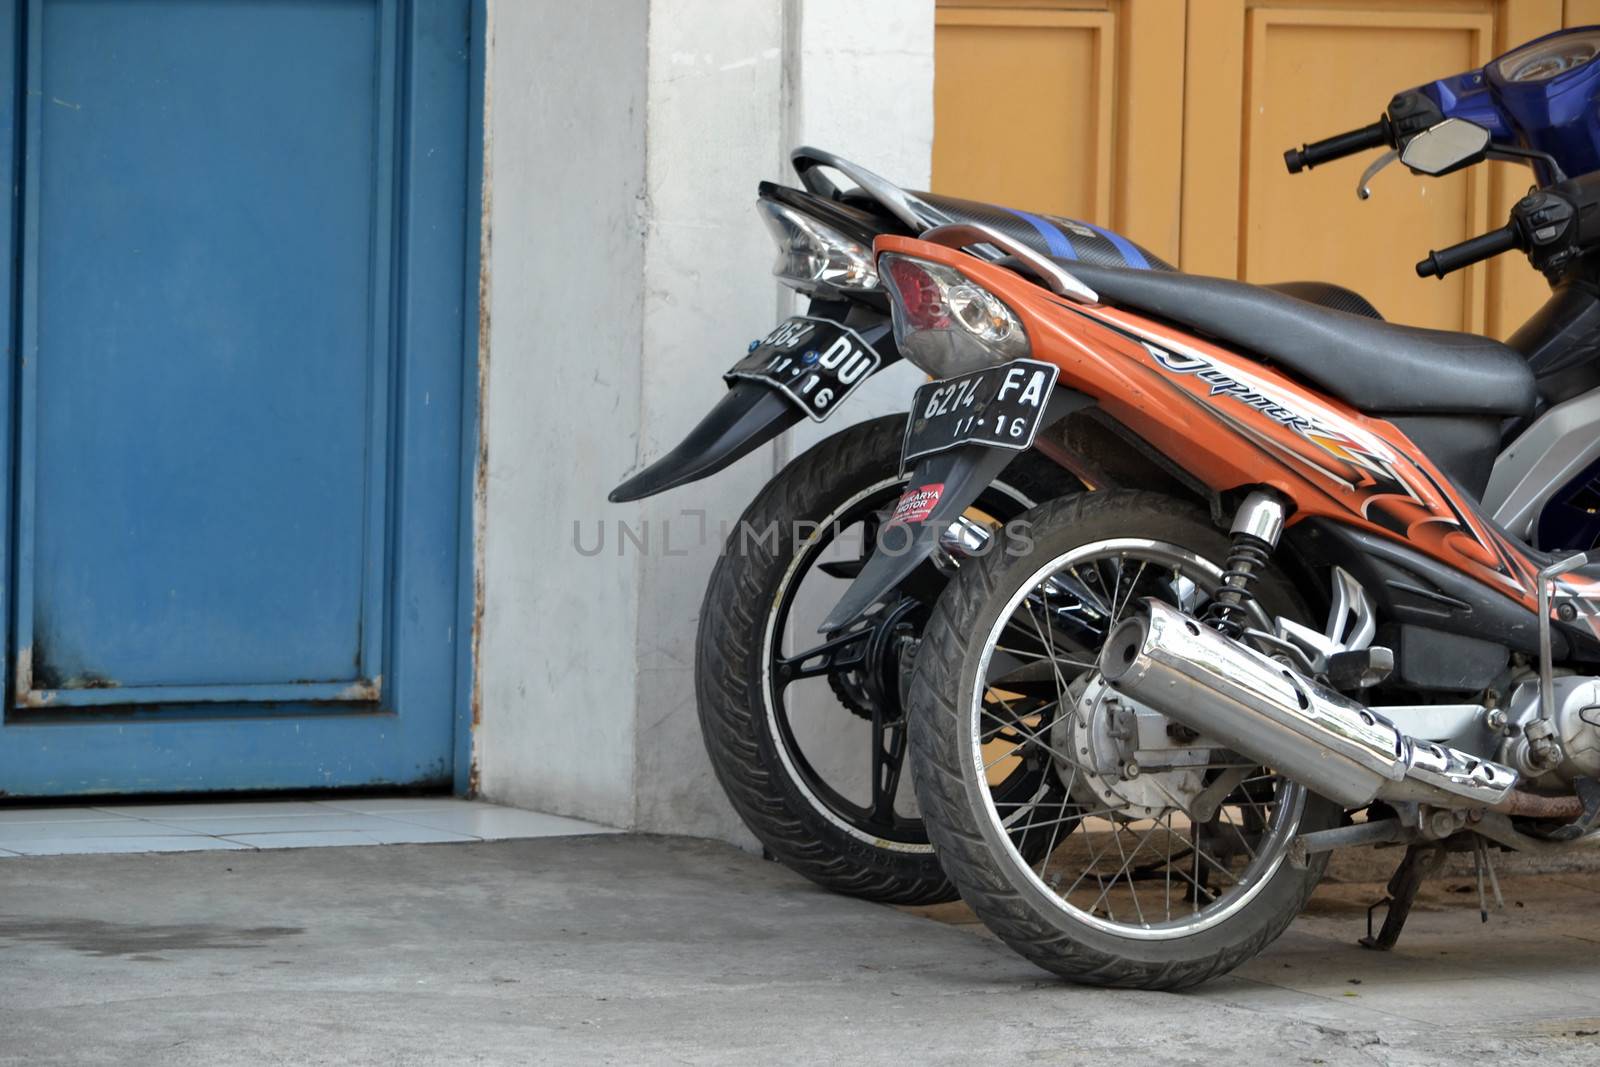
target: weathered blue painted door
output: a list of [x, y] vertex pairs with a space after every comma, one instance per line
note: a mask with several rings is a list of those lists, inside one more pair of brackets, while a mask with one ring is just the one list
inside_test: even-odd
[[475, 285], [469, 286], [471, 4], [466, 0], [14, 0], [4, 11], [0, 55], [14, 67], [0, 153], [15, 175], [16, 209], [2, 225], [17, 276], [1, 281], [14, 356], [7, 394], [11, 581], [6, 585], [11, 696], [0, 732], [0, 790], [13, 795], [274, 788], [449, 781], [454, 767], [458, 679], [465, 347]]

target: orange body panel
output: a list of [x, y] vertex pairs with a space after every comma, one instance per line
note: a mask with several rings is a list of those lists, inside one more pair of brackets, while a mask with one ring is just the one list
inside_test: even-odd
[[[1214, 491], [1269, 485], [1296, 503], [1290, 524], [1319, 516], [1406, 544], [1536, 611], [1538, 565], [1515, 543], [1496, 531], [1407, 436], [1391, 423], [1364, 414], [1257, 361], [1176, 328], [1116, 307], [1071, 303], [1011, 271], [946, 247], [901, 237], [879, 237], [875, 250], [910, 255], [957, 269], [1001, 298], [1023, 321], [1035, 358], [1060, 366], [1059, 385], [1093, 396], [1104, 410]], [[1578, 573], [1560, 579], [1564, 594], [1600, 597], [1600, 583]]]

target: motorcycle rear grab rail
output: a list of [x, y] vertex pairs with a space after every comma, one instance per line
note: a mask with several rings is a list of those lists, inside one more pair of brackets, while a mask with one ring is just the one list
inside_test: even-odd
[[914, 233], [950, 222], [948, 217], [930, 205], [912, 196], [895, 184], [862, 166], [831, 152], [809, 146], [799, 146], [791, 152], [791, 163], [802, 183], [808, 190], [820, 196], [836, 197], [840, 191], [836, 185], [817, 172], [818, 168], [828, 168], [846, 176]]
[[1017, 259], [1033, 270], [1052, 292], [1080, 303], [1096, 304], [1100, 302], [1098, 294], [1056, 263], [1022, 244], [982, 224], [947, 224], [932, 229], [921, 235], [922, 240], [960, 250], [974, 246], [987, 245], [992, 246]]

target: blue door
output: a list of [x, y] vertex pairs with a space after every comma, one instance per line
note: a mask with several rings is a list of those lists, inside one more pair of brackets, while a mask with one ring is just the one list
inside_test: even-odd
[[441, 783], [453, 780], [460, 694], [464, 431], [470, 432], [467, 339], [476, 332], [471, 69], [471, 3], [458, 0], [12, 0], [0, 13], [0, 62], [14, 64], [0, 144], [18, 199], [0, 231], [14, 252], [0, 291], [15, 353], [5, 399], [10, 580], [4, 587], [10, 691], [0, 732], [0, 789], [10, 796]]

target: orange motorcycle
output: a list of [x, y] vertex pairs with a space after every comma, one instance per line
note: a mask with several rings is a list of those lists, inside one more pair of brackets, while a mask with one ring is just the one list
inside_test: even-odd
[[[1027, 958], [1074, 981], [1155, 988], [1191, 986], [1251, 958], [1283, 931], [1312, 893], [1335, 847], [1404, 845], [1375, 947], [1393, 945], [1421, 879], [1454, 850], [1474, 857], [1487, 910], [1496, 851], [1585, 848], [1600, 817], [1600, 595], [1591, 543], [1534, 547], [1530, 521], [1573, 476], [1600, 437], [1600, 390], [1556, 401], [1524, 352], [1487, 338], [1390, 324], [1235, 281], [1052, 259], [977, 225], [957, 225], [874, 243], [901, 353], [937, 379], [916, 391], [901, 454], [915, 471], [871, 558], [822, 629], [846, 635], [881, 613], [884, 596], [1014, 451], [1032, 445], [1041, 425], [1087, 419], [1121, 440], [1119, 478], [1084, 477], [1103, 489], [1035, 507], [956, 571], [927, 624], [908, 667], [910, 757], [920, 810], [944, 869], [982, 920]], [[1428, 256], [1417, 272], [1438, 275], [1518, 249], [1568, 297], [1600, 291], [1600, 175], [1545, 184], [1518, 204], [1504, 229]], [[1414, 138], [1404, 157], [1414, 170], [1439, 174], [1483, 159], [1489, 136], [1453, 118]], [[964, 250], [982, 247], [1011, 253], [994, 262]], [[1550, 314], [1531, 328], [1563, 335]]]

